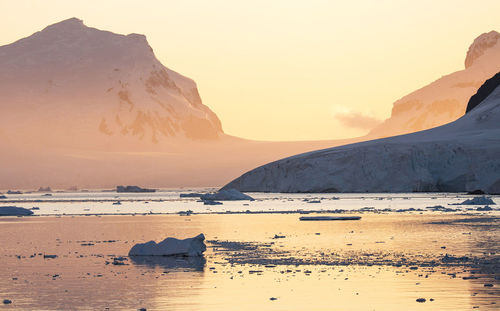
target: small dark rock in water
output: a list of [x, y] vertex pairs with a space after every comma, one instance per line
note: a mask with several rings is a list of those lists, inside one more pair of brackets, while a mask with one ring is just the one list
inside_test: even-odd
[[272, 298], [269, 298], [269, 300], [274, 301], [278, 299], [279, 298], [274, 297], [270, 297]]
[[479, 189], [478, 189], [471, 191], [466, 194], [473, 195], [481, 195], [485, 194], [485, 192]]
[[484, 287], [493, 287], [493, 284], [491, 284], [487, 283], [489, 284], [484, 284]]
[[119, 261], [115, 259], [114, 260], [112, 263], [114, 265], [126, 265], [123, 261]]
[[430, 298], [431, 303], [433, 300], [434, 302], [434, 298]]
[[424, 298], [419, 298], [415, 300], [417, 301], [416, 302], [422, 303], [426, 302], [426, 299]]
[[451, 255], [445, 254], [445, 256], [440, 260], [445, 263], [460, 262], [465, 262], [470, 261], [470, 258], [466, 256], [458, 257], [456, 257]]
[[145, 308], [142, 308], [138, 309], [138, 311], [147, 311], [147, 309]]
[[43, 257], [45, 259], [49, 258], [52, 259], [57, 258], [57, 255], [48, 255], [44, 254]]
[[3, 302], [3, 304], [11, 304], [12, 302], [12, 301], [8, 299], [4, 299]]

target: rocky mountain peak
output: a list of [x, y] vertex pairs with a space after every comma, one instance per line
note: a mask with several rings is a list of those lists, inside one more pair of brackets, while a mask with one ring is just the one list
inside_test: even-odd
[[476, 38], [469, 48], [466, 56], [465, 63], [465, 68], [468, 68], [473, 65], [474, 61], [483, 55], [485, 51], [491, 48], [496, 45], [500, 38], [500, 33], [494, 31], [490, 31], [490, 32], [482, 34]]
[[164, 66], [156, 57], [145, 36], [135, 33], [124, 35], [89, 27], [76, 17], [49, 26], [32, 35], [5, 46], [0, 46], [0, 109], [6, 112], [0, 118], [6, 128], [12, 128], [3, 134], [12, 137], [24, 130], [29, 137], [34, 132], [40, 133], [40, 128], [32, 128], [31, 124], [42, 128], [47, 133], [46, 138], [57, 139], [60, 133], [81, 137], [82, 141], [114, 140], [133, 146], [138, 141], [147, 141], [157, 144], [170, 138], [207, 139], [218, 139], [223, 133], [220, 120], [207, 106], [203, 105], [194, 81]]

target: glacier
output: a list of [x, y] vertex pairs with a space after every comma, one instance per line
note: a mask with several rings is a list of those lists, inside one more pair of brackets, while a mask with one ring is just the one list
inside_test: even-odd
[[[247, 192], [436, 192], [461, 192], [479, 189], [491, 194], [500, 194], [500, 115], [500, 86], [497, 82], [496, 88], [491, 88], [491, 83], [486, 83], [492, 90], [484, 100], [458, 120], [436, 128], [415, 133], [364, 142], [310, 152], [290, 157], [261, 166], [244, 174], [226, 185], [221, 189], [234, 189]], [[477, 93], [485, 92], [482, 86]], [[489, 80], [496, 81], [494, 77]]]

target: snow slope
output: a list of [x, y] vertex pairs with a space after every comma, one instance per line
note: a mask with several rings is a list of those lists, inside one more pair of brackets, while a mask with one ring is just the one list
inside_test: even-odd
[[171, 137], [182, 137], [190, 139], [216, 139], [223, 133], [219, 119], [209, 108], [202, 104], [195, 82], [163, 66], [156, 58], [144, 35], [137, 34], [121, 35], [85, 26], [81, 20], [72, 18], [52, 25], [28, 37], [0, 47], [0, 130], [2, 137], [12, 140], [29, 140], [32, 136], [59, 147], [73, 144], [76, 140], [81, 146], [85, 143], [92, 145], [100, 140], [105, 141], [127, 142], [132, 145], [139, 140], [154, 144]]
[[469, 48], [465, 60], [465, 69], [444, 76], [428, 85], [405, 96], [394, 103], [391, 117], [376, 127], [367, 135], [368, 139], [372, 139], [411, 133], [436, 127], [454, 121], [463, 115], [469, 99], [485, 81], [500, 70], [500, 34], [495, 31], [482, 34], [476, 38]]
[[226, 185], [224, 189], [234, 188], [241, 191], [290, 192], [408, 192], [431, 191], [459, 192], [480, 189], [489, 193], [500, 193], [500, 116], [500, 87], [497, 82], [496, 88], [479, 104], [458, 120], [440, 127], [416, 133], [365, 142], [311, 152], [283, 159], [260, 167], [248, 172]]

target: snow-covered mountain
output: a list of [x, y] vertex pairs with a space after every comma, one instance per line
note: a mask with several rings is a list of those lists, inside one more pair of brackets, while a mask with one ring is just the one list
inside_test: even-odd
[[31, 189], [49, 185], [56, 189], [74, 186], [89, 188], [112, 188], [121, 184], [139, 184], [146, 187], [214, 186], [232, 178], [251, 168], [289, 155], [331, 146], [333, 141], [283, 142], [260, 142], [247, 140], [224, 134], [219, 119], [209, 108], [202, 104], [195, 82], [163, 66], [156, 58], [145, 37], [137, 34], [122, 35], [87, 27], [80, 19], [72, 18], [47, 27], [41, 31], [8, 45], [0, 46], [0, 189], [18, 188]]
[[144, 36], [137, 34], [121, 35], [88, 27], [79, 19], [73, 18], [49, 26], [30, 36], [0, 48], [0, 134], [4, 140], [21, 141], [25, 144], [42, 142], [46, 145], [70, 146], [76, 142], [79, 146], [105, 144], [113, 142], [132, 145], [138, 142], [156, 144], [173, 137], [199, 140], [216, 139], [223, 135], [220, 121], [208, 107], [202, 104], [195, 82], [165, 67], [158, 61]]
[[[246, 173], [228, 184], [223, 188], [233, 188], [244, 191], [289, 192], [404, 192], [437, 191], [454, 192], [471, 191], [479, 189], [491, 193], [500, 193], [500, 72], [484, 84], [470, 101], [468, 113], [458, 120], [443, 126], [421, 132], [316, 151], [287, 158], [262, 166]], [[478, 99], [484, 99], [478, 104]]]
[[486, 80], [500, 70], [500, 34], [495, 31], [482, 34], [476, 38], [469, 48], [465, 60], [465, 69], [442, 77], [428, 85], [405, 96], [394, 103], [391, 116], [371, 131], [367, 137], [371, 139], [416, 132], [445, 124], [454, 121], [463, 115], [469, 99]]

